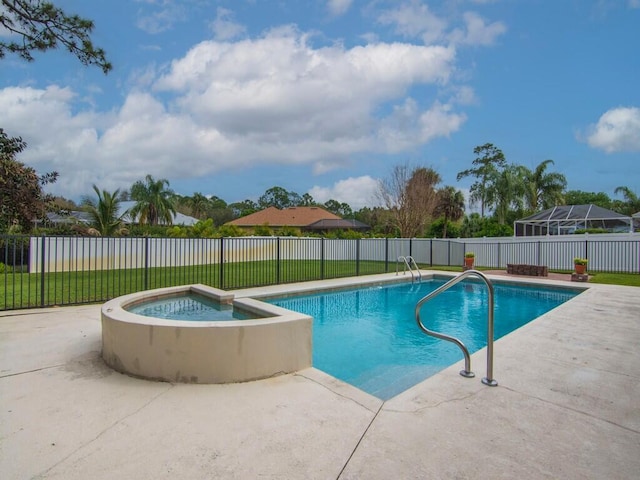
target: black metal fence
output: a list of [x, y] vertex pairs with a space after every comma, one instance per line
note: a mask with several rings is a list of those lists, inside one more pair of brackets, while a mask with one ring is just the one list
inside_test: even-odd
[[75, 305], [101, 302], [122, 295], [148, 289], [187, 284], [200, 283], [227, 290], [286, 283], [390, 272], [403, 268], [397, 257], [411, 255], [421, 267], [462, 265], [465, 251], [474, 251], [477, 267], [504, 269], [509, 262], [544, 265], [550, 269], [572, 270], [574, 257], [588, 258], [590, 271], [640, 273], [640, 236], [626, 236], [609, 240], [599, 236], [545, 237], [534, 239], [343, 239], [283, 237], [251, 237], [208, 239], [15, 236], [2, 235], [0, 239], [0, 311], [59, 305]]

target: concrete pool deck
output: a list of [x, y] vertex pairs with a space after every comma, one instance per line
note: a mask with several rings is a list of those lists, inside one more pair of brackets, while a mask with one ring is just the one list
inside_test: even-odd
[[[385, 403], [312, 368], [293, 374], [243, 384], [203, 385], [160, 383], [128, 377], [106, 367], [101, 357], [100, 305], [0, 312], [0, 477], [4, 479], [199, 479], [208, 478], [349, 479], [498, 478], [637, 479], [640, 461], [640, 288], [590, 284], [588, 290], [495, 343], [494, 375], [500, 386], [489, 388], [479, 382], [486, 369], [484, 349], [472, 356], [473, 380], [458, 376], [463, 360]], [[534, 279], [529, 282], [567, 286], [567, 282]]]

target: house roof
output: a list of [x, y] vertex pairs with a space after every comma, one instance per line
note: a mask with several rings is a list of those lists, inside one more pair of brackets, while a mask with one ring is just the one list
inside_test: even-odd
[[339, 229], [362, 230], [370, 229], [369, 225], [363, 223], [354, 219], [323, 219], [306, 226], [307, 229], [312, 230], [326, 230]]
[[57, 224], [73, 224], [80, 223], [87, 224], [91, 223], [92, 219], [90, 215], [86, 212], [82, 211], [70, 211], [66, 214], [51, 212], [47, 212], [46, 215], [47, 219], [50, 223]]
[[514, 222], [514, 228], [516, 236], [568, 234], [574, 233], [578, 229], [600, 228], [613, 232], [633, 232], [633, 218], [592, 204], [583, 205], [569, 205], [557, 206], [532, 215]]
[[[48, 221], [55, 224], [71, 224], [80, 223], [89, 224], [92, 222], [92, 218], [89, 213], [82, 211], [71, 211], [66, 215], [50, 212], [46, 214]], [[119, 204], [118, 216], [124, 215], [123, 219], [127, 223], [136, 223], [127, 212], [137, 203], [133, 201], [124, 201]], [[176, 212], [176, 214], [173, 218], [173, 225], [192, 226], [198, 222], [198, 219]]]
[[518, 222], [541, 222], [552, 221], [575, 220], [594, 220], [629, 219], [629, 217], [593, 204], [585, 204], [583, 205], [567, 205], [557, 206], [532, 215], [522, 219]]
[[[124, 214], [124, 221], [127, 223], [137, 223], [137, 219], [132, 219], [128, 212], [137, 203], [134, 201], [125, 201], [121, 202], [120, 201], [118, 214], [119, 216]], [[192, 226], [196, 224], [199, 220], [193, 217], [182, 214], [182, 213], [177, 212], [173, 217], [172, 224], [175, 225]], [[160, 224], [164, 224], [162, 221]]]
[[340, 217], [320, 207], [291, 207], [281, 210], [275, 207], [268, 207], [268, 208], [228, 222], [228, 224], [235, 225], [241, 227], [253, 227], [263, 225], [268, 225], [274, 227], [281, 227], [285, 226], [296, 227], [307, 227], [310, 225], [322, 220], [341, 220]]

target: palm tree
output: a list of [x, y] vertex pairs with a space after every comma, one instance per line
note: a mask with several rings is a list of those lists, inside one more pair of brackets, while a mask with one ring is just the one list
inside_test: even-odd
[[196, 218], [201, 219], [206, 215], [209, 207], [209, 200], [206, 196], [199, 192], [195, 192], [191, 197], [187, 197], [187, 203], [191, 210], [191, 215]]
[[138, 218], [140, 224], [158, 225], [159, 223], [172, 224], [173, 218], [176, 214], [175, 206], [172, 199], [173, 191], [169, 189], [169, 182], [165, 179], [156, 180], [150, 175], [145, 176], [145, 182], [139, 181], [132, 185], [130, 196], [136, 203], [130, 210], [130, 214], [131, 218]]
[[528, 170], [524, 167], [517, 165], [509, 165], [499, 174], [495, 182], [493, 195], [495, 198], [495, 214], [498, 224], [505, 225], [508, 213], [512, 209], [518, 209], [522, 208], [522, 200], [526, 187], [524, 178]]
[[535, 212], [544, 209], [550, 208], [556, 205], [564, 203], [563, 192], [566, 188], [567, 182], [564, 175], [556, 172], [546, 173], [547, 166], [555, 163], [550, 158], [540, 163], [532, 172], [524, 166], [525, 195], [526, 207], [531, 212]]
[[456, 221], [463, 217], [464, 213], [464, 197], [463, 193], [452, 186], [446, 186], [439, 190], [438, 189], [437, 200], [437, 204], [434, 213], [437, 215], [444, 217], [443, 228], [443, 238], [446, 238], [447, 234], [447, 226], [449, 220]]
[[89, 197], [84, 197], [81, 204], [84, 209], [92, 218], [92, 226], [101, 236], [115, 236], [123, 233], [123, 228], [122, 219], [124, 214], [118, 215], [120, 208], [120, 202], [119, 189], [111, 193], [105, 190], [100, 191], [96, 185], [92, 186], [97, 195], [97, 201]]
[[629, 188], [625, 186], [618, 186], [614, 191], [615, 195], [621, 194], [625, 200], [623, 207], [624, 211], [619, 212], [630, 216], [635, 213], [640, 212], [640, 198]]

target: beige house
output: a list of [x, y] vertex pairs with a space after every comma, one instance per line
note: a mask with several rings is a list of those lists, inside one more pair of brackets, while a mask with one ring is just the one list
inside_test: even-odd
[[260, 226], [266, 226], [273, 228], [292, 227], [307, 231], [323, 231], [339, 229], [364, 230], [369, 228], [368, 226], [355, 220], [346, 220], [328, 211], [321, 207], [314, 206], [310, 207], [300, 207], [291, 207], [281, 210], [275, 207], [270, 207], [260, 211], [234, 220], [227, 223], [247, 230], [251, 230]]

